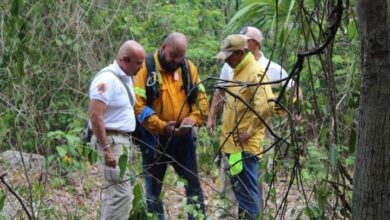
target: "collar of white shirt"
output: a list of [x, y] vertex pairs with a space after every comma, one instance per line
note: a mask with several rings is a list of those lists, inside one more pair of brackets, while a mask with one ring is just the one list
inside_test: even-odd
[[113, 66], [114, 64], [115, 71], [121, 78], [126, 80], [128, 82], [130, 79], [130, 77], [123, 71], [115, 60], [114, 59]]
[[260, 51], [260, 58], [258, 62], [261, 63], [261, 62], [268, 61], [268, 59], [264, 56], [263, 52]]

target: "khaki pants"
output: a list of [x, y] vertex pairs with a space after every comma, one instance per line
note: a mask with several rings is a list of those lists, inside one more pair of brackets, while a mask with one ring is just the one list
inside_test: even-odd
[[[120, 176], [120, 170], [118, 164], [119, 158], [123, 153], [123, 147], [127, 147], [131, 145], [128, 137], [124, 135], [115, 135], [113, 136], [109, 136], [111, 146], [114, 153], [116, 157], [117, 166], [114, 168], [108, 167], [104, 165], [104, 161], [99, 161], [99, 169], [102, 174], [104, 178], [105, 182], [103, 193], [102, 205], [101, 210], [101, 220], [123, 220], [128, 219], [129, 213], [131, 209], [131, 204], [133, 197], [131, 184], [129, 180], [123, 181], [127, 179], [126, 175], [124, 175], [123, 180]], [[92, 146], [96, 146], [96, 149], [103, 155], [103, 151], [96, 142], [96, 138], [97, 137], [93, 136], [91, 142]], [[129, 159], [131, 156], [131, 147], [128, 152], [129, 152]]]

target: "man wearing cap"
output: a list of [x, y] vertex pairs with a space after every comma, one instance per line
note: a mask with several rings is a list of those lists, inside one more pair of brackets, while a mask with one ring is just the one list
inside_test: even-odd
[[[267, 58], [264, 55], [261, 51], [261, 43], [263, 39], [263, 36], [260, 30], [254, 27], [245, 27], [240, 30], [240, 34], [241, 34], [247, 39], [247, 43], [249, 51], [253, 54], [258, 63], [265, 71], [268, 78], [270, 82], [275, 81], [279, 81], [288, 77], [287, 72], [278, 64], [271, 61]], [[218, 110], [217, 104], [221, 102], [220, 95], [216, 92], [213, 97], [211, 108], [207, 123], [207, 127], [209, 131], [213, 131], [215, 124], [215, 118], [213, 113]], [[233, 70], [226, 62], [221, 71], [220, 75], [220, 79], [231, 80], [233, 76]], [[279, 83], [271, 84], [271, 88], [275, 92], [287, 82], [283, 81]], [[291, 89], [295, 86], [293, 81], [289, 81], [287, 85], [287, 89]], [[296, 88], [298, 92], [299, 99], [302, 100], [303, 96], [301, 88]], [[296, 114], [294, 119], [298, 122], [301, 120], [300, 115]]]
[[[225, 103], [223, 110], [221, 134], [222, 151], [226, 156], [229, 166], [228, 173], [230, 177], [234, 193], [238, 202], [238, 208], [239, 218], [250, 219], [256, 218], [260, 213], [260, 193], [257, 184], [259, 175], [258, 170], [258, 160], [262, 151], [260, 144], [264, 136], [265, 130], [265, 126], [254, 112], [250, 111], [244, 103], [234, 97], [232, 94], [242, 98], [245, 102], [250, 104], [256, 112], [266, 121], [267, 121], [274, 106], [272, 102], [267, 102], [274, 97], [270, 85], [263, 85], [258, 87], [254, 86], [248, 87], [244, 86], [236, 87], [227, 86], [227, 91], [222, 93]], [[250, 83], [258, 83], [262, 78], [262, 82], [268, 82], [268, 78], [264, 73], [264, 69], [259, 66], [252, 53], [248, 51], [247, 40], [241, 35], [231, 35], [222, 41], [221, 50], [215, 58], [223, 60], [233, 69], [232, 80]], [[210, 112], [210, 114], [216, 114], [216, 112]], [[237, 125], [237, 120], [241, 120]]]
[[105, 179], [107, 188], [104, 191], [100, 219], [127, 219], [129, 214], [132, 198], [132, 191], [130, 181], [125, 181], [120, 176], [120, 170], [118, 164], [119, 157], [123, 154], [123, 147], [127, 147], [131, 144], [129, 138], [130, 132], [134, 131], [136, 123], [133, 107], [135, 103], [135, 97], [131, 77], [136, 75], [142, 66], [145, 58], [145, 52], [142, 46], [134, 40], [128, 40], [119, 49], [115, 61], [97, 74], [91, 82], [89, 90], [90, 103], [89, 108], [89, 126], [93, 131], [91, 142], [99, 151], [103, 153], [104, 163], [99, 167]]
[[[265, 56], [261, 51], [261, 43], [263, 39], [263, 36], [260, 30], [254, 27], [243, 27], [240, 32], [247, 41], [248, 49], [254, 56], [258, 63], [265, 71], [269, 81], [279, 81], [288, 77], [287, 72], [279, 65], [269, 60]], [[221, 106], [222, 98], [220, 91], [216, 90], [214, 94], [211, 106], [210, 113], [206, 125], [208, 130], [210, 134], [212, 134], [215, 126], [216, 113]], [[231, 191], [228, 177], [222, 174], [221, 177], [222, 184], [221, 189], [226, 195], [228, 199], [227, 204], [229, 206], [233, 205], [236, 200], [234, 196]], [[233, 69], [225, 62], [221, 71], [220, 75], [220, 79], [228, 80], [232, 80], [233, 76]], [[283, 82], [271, 84], [271, 88], [275, 94], [287, 81], [281, 81]], [[265, 137], [271, 141], [274, 139], [267, 129], [265, 132]], [[293, 81], [289, 81], [287, 84], [287, 89], [293, 89], [294, 85]], [[302, 100], [303, 96], [301, 89], [297, 87], [299, 99]], [[295, 121], [300, 122], [301, 118], [299, 114], [295, 111]], [[221, 169], [225, 169], [226, 165], [222, 161], [221, 165]], [[229, 209], [232, 210], [231, 215], [235, 215], [234, 209]], [[283, 112], [279, 111], [274, 112], [278, 114], [283, 114]], [[271, 127], [273, 126], [269, 124]]]

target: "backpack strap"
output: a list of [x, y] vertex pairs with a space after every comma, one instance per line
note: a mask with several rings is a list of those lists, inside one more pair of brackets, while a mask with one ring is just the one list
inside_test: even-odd
[[187, 96], [189, 93], [188, 101], [190, 105], [190, 110], [192, 113], [191, 105], [195, 103], [196, 103], [196, 99], [198, 95], [199, 90], [198, 87], [194, 88], [194, 85], [192, 81], [192, 76], [190, 66], [187, 58], [184, 58], [181, 63], [180, 65], [181, 69], [181, 73], [183, 82], [183, 86], [186, 94]]
[[147, 103], [145, 103], [149, 106], [152, 106], [153, 101], [160, 96], [160, 79], [158, 69], [156, 72], [156, 64], [153, 53], [149, 53], [145, 58], [145, 62], [147, 70], [146, 91], [146, 98]]

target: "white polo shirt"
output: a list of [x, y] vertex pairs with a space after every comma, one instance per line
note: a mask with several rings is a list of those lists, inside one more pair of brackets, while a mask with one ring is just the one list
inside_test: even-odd
[[[103, 72], [94, 78], [90, 86], [89, 91], [89, 96], [90, 100], [98, 100], [103, 102], [109, 107], [104, 115], [103, 120], [106, 129], [111, 130], [118, 130], [126, 132], [131, 132], [135, 130], [136, 123], [135, 119], [135, 115], [133, 107], [135, 103], [135, 95], [133, 89], [133, 83], [131, 78], [125, 74], [119, 66], [115, 60], [114, 63], [103, 69], [104, 70], [108, 69], [114, 71], [125, 83], [128, 87], [130, 91], [132, 98], [133, 102], [131, 104], [126, 90], [124, 86], [120, 80], [110, 72]], [[90, 120], [89, 122], [89, 126], [92, 127]]]
[[[266, 70], [266, 68], [269, 62], [271, 62], [270, 63], [266, 72], [270, 82], [280, 80], [285, 78], [289, 76], [288, 75], [287, 73], [280, 65], [273, 62], [266, 58], [262, 52], [260, 52], [261, 56], [259, 60], [258, 61], [259, 65]], [[233, 70], [226, 62], [221, 70], [220, 77], [222, 79], [229, 80], [233, 79]], [[283, 86], [286, 81], [283, 81], [283, 82], [275, 84], [271, 84], [271, 87], [275, 88], [276, 87]], [[293, 80], [290, 80], [288, 85], [287, 88], [292, 88], [293, 84]]]

